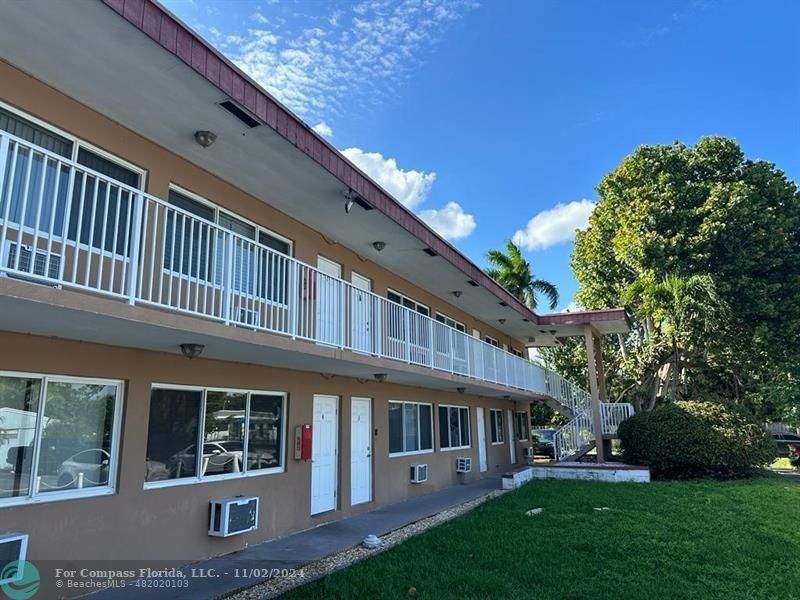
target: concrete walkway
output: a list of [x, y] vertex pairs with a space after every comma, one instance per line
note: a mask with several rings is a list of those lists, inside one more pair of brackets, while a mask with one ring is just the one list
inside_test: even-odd
[[[297, 569], [308, 563], [358, 544], [370, 533], [382, 535], [462, 503], [482, 496], [500, 488], [500, 478], [495, 476], [459, 485], [418, 497], [257, 545], [239, 552], [190, 564], [180, 569], [187, 579], [188, 587], [158, 587], [159, 581], [154, 582], [156, 586], [147, 588], [131, 586], [104, 590], [91, 595], [91, 600], [121, 600], [145, 598], [149, 600], [212, 600], [270, 579], [270, 570]], [[164, 583], [169, 586], [169, 580], [165, 579]]]

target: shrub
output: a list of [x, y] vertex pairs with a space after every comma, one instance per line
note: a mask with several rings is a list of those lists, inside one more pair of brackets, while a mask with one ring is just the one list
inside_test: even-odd
[[712, 402], [699, 402], [679, 401], [660, 406], [652, 411], [639, 413], [620, 424], [618, 431], [623, 449], [623, 460], [630, 463], [648, 465], [655, 477], [689, 478], [694, 477], [736, 477], [746, 475], [755, 468], [766, 466], [774, 460], [776, 449], [771, 436], [757, 423], [745, 415]]

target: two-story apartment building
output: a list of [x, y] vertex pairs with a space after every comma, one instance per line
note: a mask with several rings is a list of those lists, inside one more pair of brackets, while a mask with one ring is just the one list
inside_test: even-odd
[[[5, 3], [0, 22], [0, 533], [27, 534], [29, 559], [62, 564], [84, 560], [193, 560], [234, 551], [248, 545], [520, 465], [528, 442], [528, 403], [586, 397], [586, 393], [524, 358], [527, 346], [552, 344], [561, 335], [625, 331], [623, 311], [543, 316], [532, 313], [187, 27], [151, 0]], [[209, 537], [209, 501], [239, 495], [259, 497], [258, 528], [237, 537]], [[413, 465], [428, 465], [425, 481], [412, 482]], [[456, 458], [472, 458], [470, 472], [456, 473]]]

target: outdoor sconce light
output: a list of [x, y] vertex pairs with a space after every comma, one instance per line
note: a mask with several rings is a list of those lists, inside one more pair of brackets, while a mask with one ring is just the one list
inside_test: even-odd
[[503, 398], [505, 400], [511, 400], [511, 396], [509, 395], [504, 395]]
[[460, 290], [456, 290], [451, 293], [457, 298], [459, 298], [462, 296], [463, 292]]
[[502, 318], [498, 320], [500, 324], [505, 324], [506, 320], [505, 318]]
[[457, 387], [456, 390], [459, 394], [464, 394], [466, 388], [464, 387]]
[[374, 378], [378, 383], [382, 383], [386, 381], [387, 375], [386, 373], [375, 373]]
[[382, 241], [374, 241], [372, 245], [377, 252], [380, 252], [384, 250], [386, 246], [386, 242]]
[[200, 355], [203, 351], [205, 347], [203, 344], [189, 343], [184, 343], [180, 345], [181, 352], [184, 357], [190, 360]]
[[210, 147], [216, 140], [216, 134], [211, 131], [205, 130], [199, 130], [195, 132], [194, 137], [195, 140], [201, 147], [206, 148]]

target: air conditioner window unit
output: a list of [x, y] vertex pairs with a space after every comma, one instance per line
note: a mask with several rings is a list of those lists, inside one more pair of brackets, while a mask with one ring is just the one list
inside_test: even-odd
[[208, 535], [218, 537], [227, 537], [244, 533], [255, 530], [258, 525], [259, 498], [254, 496], [237, 496], [212, 500], [210, 503]]
[[18, 243], [7, 241], [4, 250], [3, 259], [3, 265], [5, 268], [41, 277], [46, 277], [52, 279], [58, 279], [59, 275], [61, 259], [61, 255], [54, 252], [50, 253], [48, 261], [48, 252], [43, 249], [37, 249], [34, 257], [33, 247], [26, 245], [22, 245], [18, 260], [17, 257]]
[[460, 457], [456, 459], [456, 473], [466, 473], [471, 472], [471, 457]]
[[[0, 535], [0, 585], [11, 583], [21, 580], [24, 575], [24, 561], [26, 557], [26, 553], [28, 538], [28, 534], [16, 533]], [[9, 567], [16, 561], [20, 561], [18, 568]]]
[[428, 464], [416, 464], [410, 466], [410, 479], [411, 483], [419, 484], [427, 481], [428, 475]]

